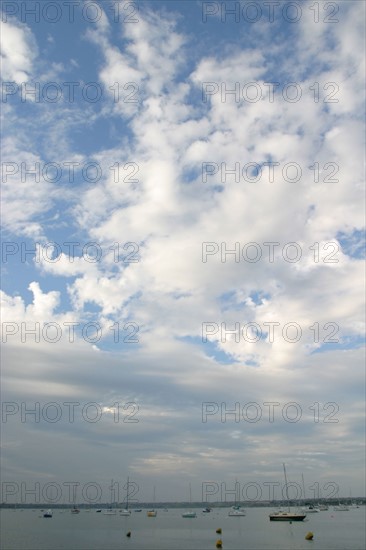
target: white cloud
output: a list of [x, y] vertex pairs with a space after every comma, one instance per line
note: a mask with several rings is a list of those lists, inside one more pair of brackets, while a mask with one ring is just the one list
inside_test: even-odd
[[32, 73], [33, 62], [38, 53], [36, 44], [32, 33], [26, 25], [21, 25], [13, 20], [11, 23], [8, 21], [2, 23], [1, 40], [1, 51], [2, 77], [4, 81], [14, 81], [18, 84], [29, 81]]

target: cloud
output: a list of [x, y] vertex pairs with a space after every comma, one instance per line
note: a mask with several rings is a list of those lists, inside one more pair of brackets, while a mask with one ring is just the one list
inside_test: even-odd
[[11, 20], [11, 22], [7, 21], [2, 23], [1, 43], [1, 49], [2, 77], [4, 81], [14, 81], [18, 84], [28, 81], [32, 73], [33, 62], [38, 53], [36, 43], [33, 35], [28, 26], [20, 24], [15, 20]]
[[[79, 328], [72, 343], [66, 330], [58, 343], [9, 336], [5, 353], [5, 382], [9, 400], [17, 402], [43, 400], [94, 402], [107, 411], [101, 422], [60, 422], [51, 436], [51, 424], [17, 426], [8, 436], [7, 463], [13, 476], [51, 474], [53, 460], [62, 476], [77, 470], [81, 476], [104, 477], [97, 471], [104, 460], [115, 477], [129, 469], [144, 482], [144, 497], [150, 499], [155, 478], [164, 488], [158, 492], [172, 498], [186, 490], [186, 479], [177, 479], [177, 471], [198, 480], [235, 476], [278, 479], [277, 463], [290, 462], [298, 477], [303, 470], [328, 482], [327, 474], [348, 483], [349, 473], [342, 471], [342, 463], [351, 449], [353, 472], [362, 477], [359, 441], [362, 426], [361, 395], [363, 376], [361, 340], [364, 325], [362, 297], [363, 262], [358, 252], [364, 224], [362, 180], [363, 139], [359, 97], [361, 29], [355, 7], [345, 7], [341, 26], [314, 25], [307, 16], [284, 37], [289, 26], [273, 26], [278, 34], [251, 31], [249, 42], [238, 33], [226, 47], [192, 48], [176, 14], [154, 10], [139, 13], [139, 24], [115, 26], [106, 18], [82, 35], [98, 54], [93, 68], [105, 92], [102, 105], [49, 106], [32, 105], [39, 117], [23, 123], [27, 135], [19, 137], [16, 129], [21, 120], [21, 105], [10, 106], [13, 128], [5, 147], [9, 161], [17, 157], [32, 163], [48, 159], [99, 162], [102, 174], [98, 181], [88, 183], [78, 176], [70, 186], [45, 182], [23, 182], [17, 173], [5, 185], [7, 210], [5, 225], [15, 236], [60, 242], [60, 257], [33, 262], [33, 277], [24, 285], [34, 296], [3, 292], [5, 323], [100, 323], [102, 338], [88, 341]], [[63, 242], [97, 243], [102, 255], [96, 263], [64, 251]], [[114, 423], [112, 411], [114, 403], [138, 402], [140, 423]], [[220, 415], [237, 407], [256, 402], [263, 413], [258, 423]], [[117, 323], [120, 331], [129, 321], [138, 325], [139, 344], [113, 341]], [[283, 407], [295, 401], [302, 409], [301, 421], [291, 422], [283, 416]], [[201, 403], [215, 403], [219, 410], [203, 423]], [[118, 128], [112, 138], [103, 130], [90, 137], [91, 128], [103, 123]], [[19, 457], [15, 442], [22, 440], [23, 449], [31, 448], [28, 467]], [[288, 84], [295, 78], [302, 97], [291, 102]], [[268, 402], [278, 402], [276, 421], [268, 421]], [[243, 326], [255, 323], [262, 333], [257, 341]], [[254, 101], [246, 84], [255, 82], [261, 94]], [[53, 438], [51, 454], [41, 457], [47, 436]], [[90, 156], [72, 129], [92, 143]], [[218, 328], [203, 342], [204, 322]], [[72, 441], [75, 455], [70, 459], [61, 444]], [[138, 102], [127, 103], [121, 95], [136, 91]], [[88, 78], [87, 67], [77, 58], [81, 80]], [[206, 102], [201, 92], [206, 83], [214, 83]], [[41, 122], [53, 130], [49, 137], [35, 127]], [[76, 457], [89, 456], [84, 475]], [[119, 83], [120, 101], [115, 101], [115, 83]], [[52, 67], [62, 76], [65, 63]], [[339, 422], [325, 422], [332, 411]], [[54, 226], [55, 216], [60, 216], [62, 227]], [[269, 323], [274, 323], [275, 338], [271, 338]], [[174, 489], [163, 482], [168, 473]], [[334, 93], [338, 102], [323, 101]], [[296, 341], [294, 327], [300, 327], [300, 338]], [[136, 253], [136, 261], [128, 262], [128, 255]], [[124, 89], [125, 83], [134, 83], [136, 88]], [[203, 174], [208, 163], [214, 173]], [[259, 166], [258, 178], [250, 167]], [[330, 81], [339, 87], [324, 88]], [[39, 449], [32, 443], [36, 433]], [[203, 250], [212, 252], [203, 260]], [[257, 262], [249, 255], [258, 252]], [[316, 410], [322, 418], [315, 423]], [[270, 82], [279, 82], [273, 91]]]

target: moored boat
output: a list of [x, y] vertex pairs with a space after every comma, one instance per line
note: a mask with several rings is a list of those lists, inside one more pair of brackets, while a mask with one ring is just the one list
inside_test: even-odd
[[302, 521], [306, 518], [306, 514], [298, 513], [294, 513], [290, 511], [279, 511], [269, 515], [270, 521]]
[[246, 514], [244, 510], [240, 509], [235, 509], [237, 510], [231, 510], [228, 514], [229, 517], [242, 517], [246, 516]]
[[288, 487], [285, 464], [283, 462], [284, 475], [285, 481], [286, 497], [288, 504], [288, 511], [278, 511], [271, 514], [269, 516], [270, 521], [302, 521], [306, 518], [306, 514], [297, 512], [291, 512], [289, 504]]

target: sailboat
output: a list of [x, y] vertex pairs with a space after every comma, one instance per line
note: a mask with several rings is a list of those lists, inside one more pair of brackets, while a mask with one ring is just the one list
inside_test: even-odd
[[[290, 512], [290, 506], [288, 505], [288, 511], [281, 511], [275, 512], [269, 515], [270, 521], [303, 521], [307, 515], [303, 513]], [[288, 490], [288, 486], [285, 466], [283, 462], [284, 475], [285, 479], [286, 497], [288, 503], [289, 504]]]
[[[317, 507], [312, 504], [310, 504], [310, 505], [302, 507], [302, 511], [308, 513], [315, 513], [319, 512], [319, 511], [318, 507]], [[302, 473], [302, 479], [303, 493], [303, 497], [304, 501], [306, 499], [305, 488], [304, 476]]]
[[116, 515], [116, 509], [114, 509], [112, 508], [113, 492], [113, 478], [111, 481], [110, 491], [111, 489], [111, 506], [107, 509], [104, 511], [104, 515]]
[[76, 487], [73, 487], [73, 508], [71, 509], [71, 513], [74, 514], [79, 514], [80, 512], [80, 511], [76, 506]]
[[[195, 518], [197, 517], [196, 512], [192, 511], [189, 511], [182, 514], [183, 519], [184, 518]], [[189, 484], [190, 503], [190, 506], [192, 502], [191, 493], [191, 484]]]
[[347, 505], [343, 504], [341, 504], [340, 501], [338, 505], [333, 507], [333, 510], [336, 511], [349, 511], [349, 507]]
[[120, 515], [123, 516], [129, 516], [131, 513], [129, 509], [128, 508], [129, 486], [129, 478], [127, 478], [127, 486], [126, 503], [126, 508], [122, 510], [120, 510]]
[[51, 509], [50, 509], [46, 511], [43, 515], [44, 518], [51, 518], [53, 517], [53, 513]]
[[229, 511], [228, 516], [231, 517], [244, 517], [246, 514], [244, 510], [239, 506], [237, 504], [237, 490], [236, 492], [237, 484], [237, 478], [235, 481], [235, 503], [231, 510]]
[[[157, 516], [157, 512], [154, 508], [152, 509], [147, 511], [147, 516], [150, 517], [155, 517]], [[155, 505], [155, 487], [154, 485], [153, 494], [153, 501]]]

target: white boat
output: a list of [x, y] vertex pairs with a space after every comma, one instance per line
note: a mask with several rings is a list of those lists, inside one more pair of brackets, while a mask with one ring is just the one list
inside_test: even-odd
[[303, 509], [301, 510], [306, 513], [318, 513], [319, 511], [319, 509], [318, 508], [313, 506], [314, 505], [310, 505], [306, 507], [301, 508]]
[[236, 478], [235, 480], [235, 503], [232, 507], [228, 514], [229, 517], [244, 517], [246, 514], [244, 510], [237, 504], [237, 491], [238, 483]]
[[116, 510], [111, 508], [107, 508], [109, 509], [104, 510], [103, 514], [106, 515], [116, 515]]
[[45, 513], [44, 511], [43, 517], [46, 518], [51, 518], [53, 517], [53, 513], [51, 509], [47, 510]]
[[233, 510], [229, 511], [228, 516], [231, 517], [242, 517], [246, 516], [246, 514], [244, 510], [240, 509], [235, 509], [237, 510]]
[[188, 511], [190, 512], [186, 512], [182, 514], [182, 518], [196, 518], [197, 516], [196, 512], [192, 511]]
[[113, 497], [113, 478], [111, 481], [110, 492], [111, 490], [111, 498], [110, 503], [111, 501], [111, 505], [108, 509], [104, 510], [103, 514], [109, 516], [116, 515], [117, 513], [116, 507], [114, 508], [112, 507]]
[[129, 494], [129, 478], [127, 478], [127, 484], [126, 501], [126, 508], [122, 510], [120, 510], [120, 516], [128, 516], [132, 513], [131, 512], [128, 508], [129, 504], [128, 500]]
[[328, 511], [329, 509], [328, 505], [322, 504], [320, 505], [319, 506], [319, 511]]
[[[288, 511], [278, 511], [273, 513], [269, 515], [270, 521], [303, 521], [306, 517], [306, 513], [298, 513], [290, 511], [290, 506], [288, 506]], [[286, 498], [289, 504], [288, 490], [288, 486], [286, 473], [285, 464], [283, 464], [285, 483], [286, 494]]]
[[[196, 518], [197, 516], [196, 512], [195, 512], [191, 510], [191, 511], [184, 512], [182, 515], [183, 518]], [[190, 505], [192, 504], [191, 489], [191, 484], [189, 484], [189, 489], [190, 501]]]
[[211, 508], [206, 507], [207, 508], [205, 508], [201, 511], [204, 513], [209, 513], [211, 512]]
[[341, 504], [337, 504], [339, 505], [333, 507], [333, 510], [336, 511], [349, 511], [349, 507], [345, 505]]

